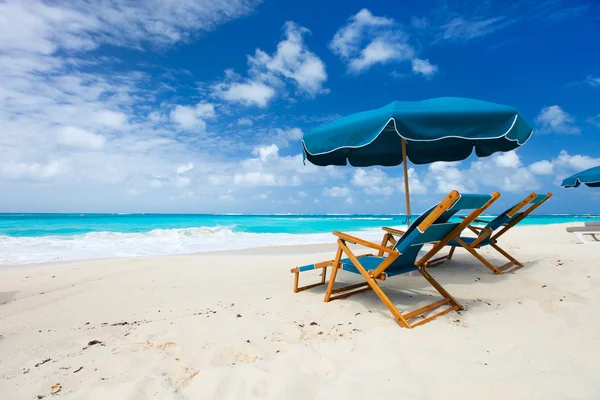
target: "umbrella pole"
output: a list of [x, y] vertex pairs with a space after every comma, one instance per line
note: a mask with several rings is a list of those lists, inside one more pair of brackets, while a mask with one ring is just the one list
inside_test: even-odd
[[410, 202], [409, 186], [408, 177], [407, 154], [406, 147], [406, 140], [402, 137], [402, 148], [403, 158], [404, 178], [405, 194], [406, 200], [407, 220], [407, 224], [410, 225], [411, 221], [410, 222], [411, 217]]

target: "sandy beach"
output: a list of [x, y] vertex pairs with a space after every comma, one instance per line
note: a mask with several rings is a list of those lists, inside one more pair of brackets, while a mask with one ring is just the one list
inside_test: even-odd
[[[66, 398], [85, 399], [188, 399], [325, 399], [338, 398], [355, 399], [599, 399], [600, 393], [597, 377], [600, 373], [600, 333], [597, 320], [600, 310], [599, 246], [578, 244], [575, 236], [565, 231], [565, 225], [516, 227], [504, 237], [505, 248], [526, 264], [523, 270], [497, 277], [464, 251], [457, 250], [453, 260], [430, 271], [467, 310], [449, 314], [414, 330], [402, 329], [372, 292], [324, 304], [322, 286], [295, 295], [292, 291], [291, 267], [333, 258], [333, 236], [330, 244], [281, 247], [194, 255], [120, 259], [0, 267], [0, 399]], [[402, 276], [381, 284], [401, 311], [427, 300], [433, 291], [420, 276]], [[497, 264], [505, 262], [486, 248], [481, 253]], [[341, 282], [353, 282], [357, 277], [340, 272]], [[305, 282], [319, 277], [316, 271], [302, 276]]]

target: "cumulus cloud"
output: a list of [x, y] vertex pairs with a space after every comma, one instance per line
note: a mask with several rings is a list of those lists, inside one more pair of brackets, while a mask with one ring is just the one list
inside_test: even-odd
[[322, 193], [326, 196], [333, 197], [344, 197], [348, 196], [350, 192], [349, 188], [345, 187], [333, 186], [335, 187], [328, 188], [324, 188]]
[[363, 188], [365, 194], [389, 196], [397, 189], [399, 190], [403, 182], [399, 179], [394, 179], [388, 176], [385, 172], [378, 168], [374, 168], [372, 169], [356, 169], [352, 175], [351, 184]]
[[536, 122], [540, 127], [539, 133], [552, 133], [575, 134], [580, 134], [580, 129], [574, 125], [575, 119], [565, 111], [559, 105], [553, 105], [548, 107], [544, 107], [536, 118]]
[[537, 178], [534, 170], [541, 171], [539, 165], [533, 168], [524, 166], [516, 151], [497, 154], [471, 162], [465, 169], [461, 168], [462, 162], [439, 162], [429, 165], [429, 172], [427, 180], [435, 181], [437, 185], [437, 192], [446, 193], [454, 189], [460, 192], [472, 193], [484, 190], [497, 190], [509, 192], [519, 192], [525, 190], [534, 190], [540, 187], [541, 183]]
[[200, 102], [193, 107], [189, 106], [179, 105], [175, 106], [171, 111], [169, 115], [170, 120], [177, 125], [180, 129], [188, 131], [194, 130], [201, 131], [205, 131], [206, 127], [206, 119], [216, 118], [214, 105], [207, 102]]
[[96, 150], [101, 149], [105, 143], [105, 138], [101, 135], [72, 126], [66, 126], [58, 130], [57, 140], [59, 144], [81, 149]]
[[265, 186], [277, 186], [277, 182], [275, 177], [273, 174], [264, 172], [248, 172], [244, 173], [236, 173], [233, 180], [235, 185]]
[[423, 76], [430, 77], [436, 74], [438, 70], [437, 66], [432, 64], [426, 59], [420, 59], [416, 58], [412, 60], [412, 71], [417, 74], [422, 74]]
[[407, 41], [407, 35], [398, 29], [394, 29], [395, 21], [390, 18], [374, 16], [368, 9], [362, 9], [355, 15], [349, 18], [348, 22], [337, 31], [330, 44], [331, 50], [347, 62], [349, 71], [355, 73], [360, 73], [376, 64], [384, 64], [391, 61], [400, 61], [411, 59], [414, 55], [414, 51]]
[[532, 171], [531, 172], [537, 175], [552, 175], [553, 171], [553, 165], [550, 161], [544, 160], [533, 163], [528, 168]]
[[253, 121], [249, 118], [245, 117], [241, 118], [240, 117], [237, 121], [238, 125], [243, 126], [251, 126], [253, 125]]
[[47, 180], [56, 176], [61, 173], [61, 166], [60, 162], [54, 160], [47, 163], [26, 163], [22, 162], [20, 163], [10, 162], [6, 164], [0, 165], [0, 177], [5, 179], [17, 181], [22, 180], [28, 181], [31, 180]]
[[250, 106], [266, 107], [270, 100], [274, 97], [276, 93], [275, 89], [261, 82], [249, 80], [245, 82], [223, 82], [213, 85], [213, 94], [217, 97], [233, 103], [239, 103], [243, 105]]
[[[146, 189], [158, 189], [178, 195], [176, 187], [188, 185], [198, 177], [192, 176], [179, 179], [172, 167], [182, 159], [193, 159], [199, 174], [210, 164], [218, 167], [220, 161], [206, 157], [212, 148], [226, 148], [232, 141], [206, 139], [200, 148], [192, 139], [179, 137], [171, 125], [191, 127], [214, 117], [214, 106], [204, 103], [185, 107], [183, 114], [164, 105], [174, 103], [167, 98], [164, 104], [157, 104], [158, 95], [165, 94], [164, 78], [138, 71], [135, 65], [124, 63], [113, 69], [122, 60], [87, 51], [107, 45], [126, 47], [129, 51], [148, 50], [186, 41], [197, 33], [214, 29], [220, 24], [249, 13], [256, 2], [243, 0], [221, 1], [150, 1], [137, 4], [127, 1], [90, 2], [81, 0], [44, 2], [0, 1], [0, 101], [3, 105], [0, 114], [0, 192], [13, 194], [1, 204], [3, 208], [30, 210], [51, 209], [67, 211], [75, 209], [111, 210], [118, 198], [136, 192], [142, 195]], [[164, 209], [166, 204], [157, 197], [149, 198], [140, 195], [137, 204], [153, 204], [156, 210]], [[46, 185], [37, 185], [34, 181], [48, 181]]]
[[416, 53], [409, 41], [408, 35], [400, 29], [392, 18], [375, 16], [367, 9], [362, 9], [357, 14], [350, 17], [345, 25], [337, 31], [329, 45], [330, 49], [347, 63], [349, 73], [361, 73], [378, 64], [385, 64], [393, 62], [412, 61], [414, 73], [432, 76], [438, 68], [427, 61], [416, 58]]
[[285, 78], [291, 81], [296, 85], [298, 90], [307, 94], [312, 97], [318, 94], [326, 92], [323, 85], [327, 78], [324, 64], [320, 58], [310, 51], [304, 42], [304, 36], [310, 33], [309, 30], [293, 22], [289, 21], [284, 24], [283, 30], [286, 38], [278, 44], [277, 49], [272, 56], [259, 49], [256, 50], [255, 55], [249, 58], [249, 62], [251, 69], [255, 74], [268, 73]]
[[212, 85], [213, 95], [227, 101], [240, 103], [247, 106], [253, 106], [266, 107], [270, 100], [275, 97], [278, 91], [283, 91], [288, 82], [295, 87], [297, 92], [312, 97], [329, 91], [322, 86], [328, 78], [323, 61], [316, 55], [312, 53], [304, 42], [305, 36], [309, 34], [309, 30], [293, 22], [289, 21], [283, 25], [284, 39], [280, 41], [275, 52], [271, 55], [260, 49], [256, 49], [255, 54], [248, 57], [248, 78], [242, 78], [232, 71], [226, 71], [226, 77], [224, 81]]
[[181, 165], [177, 167], [176, 172], [176, 173], [180, 175], [192, 170], [193, 168], [194, 170], [194, 165], [191, 161], [190, 163]]

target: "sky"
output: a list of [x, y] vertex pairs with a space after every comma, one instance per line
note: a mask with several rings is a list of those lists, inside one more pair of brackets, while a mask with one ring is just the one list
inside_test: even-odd
[[600, 190], [591, 188], [563, 189], [558, 184], [568, 175], [600, 164], [600, 4], [596, 0], [378, 1], [186, 0], [24, 1], [0, 0], [0, 212], [310, 213], [403, 213], [404, 207], [402, 167], [388, 168], [316, 167], [302, 162], [300, 141], [303, 134], [341, 116], [383, 106], [393, 101], [414, 101], [443, 96], [469, 97], [515, 106], [534, 129], [533, 137], [518, 150], [485, 158], [409, 167], [413, 212], [423, 211], [453, 189], [473, 193], [502, 192], [495, 211], [508, 207], [531, 192], [553, 192], [555, 196], [539, 210], [546, 213], [600, 213]]

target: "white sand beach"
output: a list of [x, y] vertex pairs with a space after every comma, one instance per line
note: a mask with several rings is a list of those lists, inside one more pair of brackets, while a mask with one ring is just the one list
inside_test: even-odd
[[[575, 236], [565, 231], [565, 225], [519, 226], [503, 237], [505, 248], [526, 265], [515, 273], [495, 276], [466, 252], [458, 249], [453, 260], [430, 271], [467, 310], [448, 314], [413, 330], [401, 328], [372, 291], [324, 304], [324, 286], [293, 294], [291, 267], [333, 258], [335, 248], [333, 235], [331, 244], [269, 248], [223, 253], [8, 266], [0, 267], [0, 399], [68, 398], [87, 399], [436, 399], [600, 399], [600, 323], [600, 246], [579, 244]], [[381, 285], [402, 312], [435, 293], [422, 277], [405, 275], [390, 279]], [[483, 249], [482, 254], [497, 264], [505, 263], [493, 250]], [[353, 282], [357, 277], [340, 272], [338, 281]], [[318, 278], [318, 271], [303, 275], [304, 283]]]

